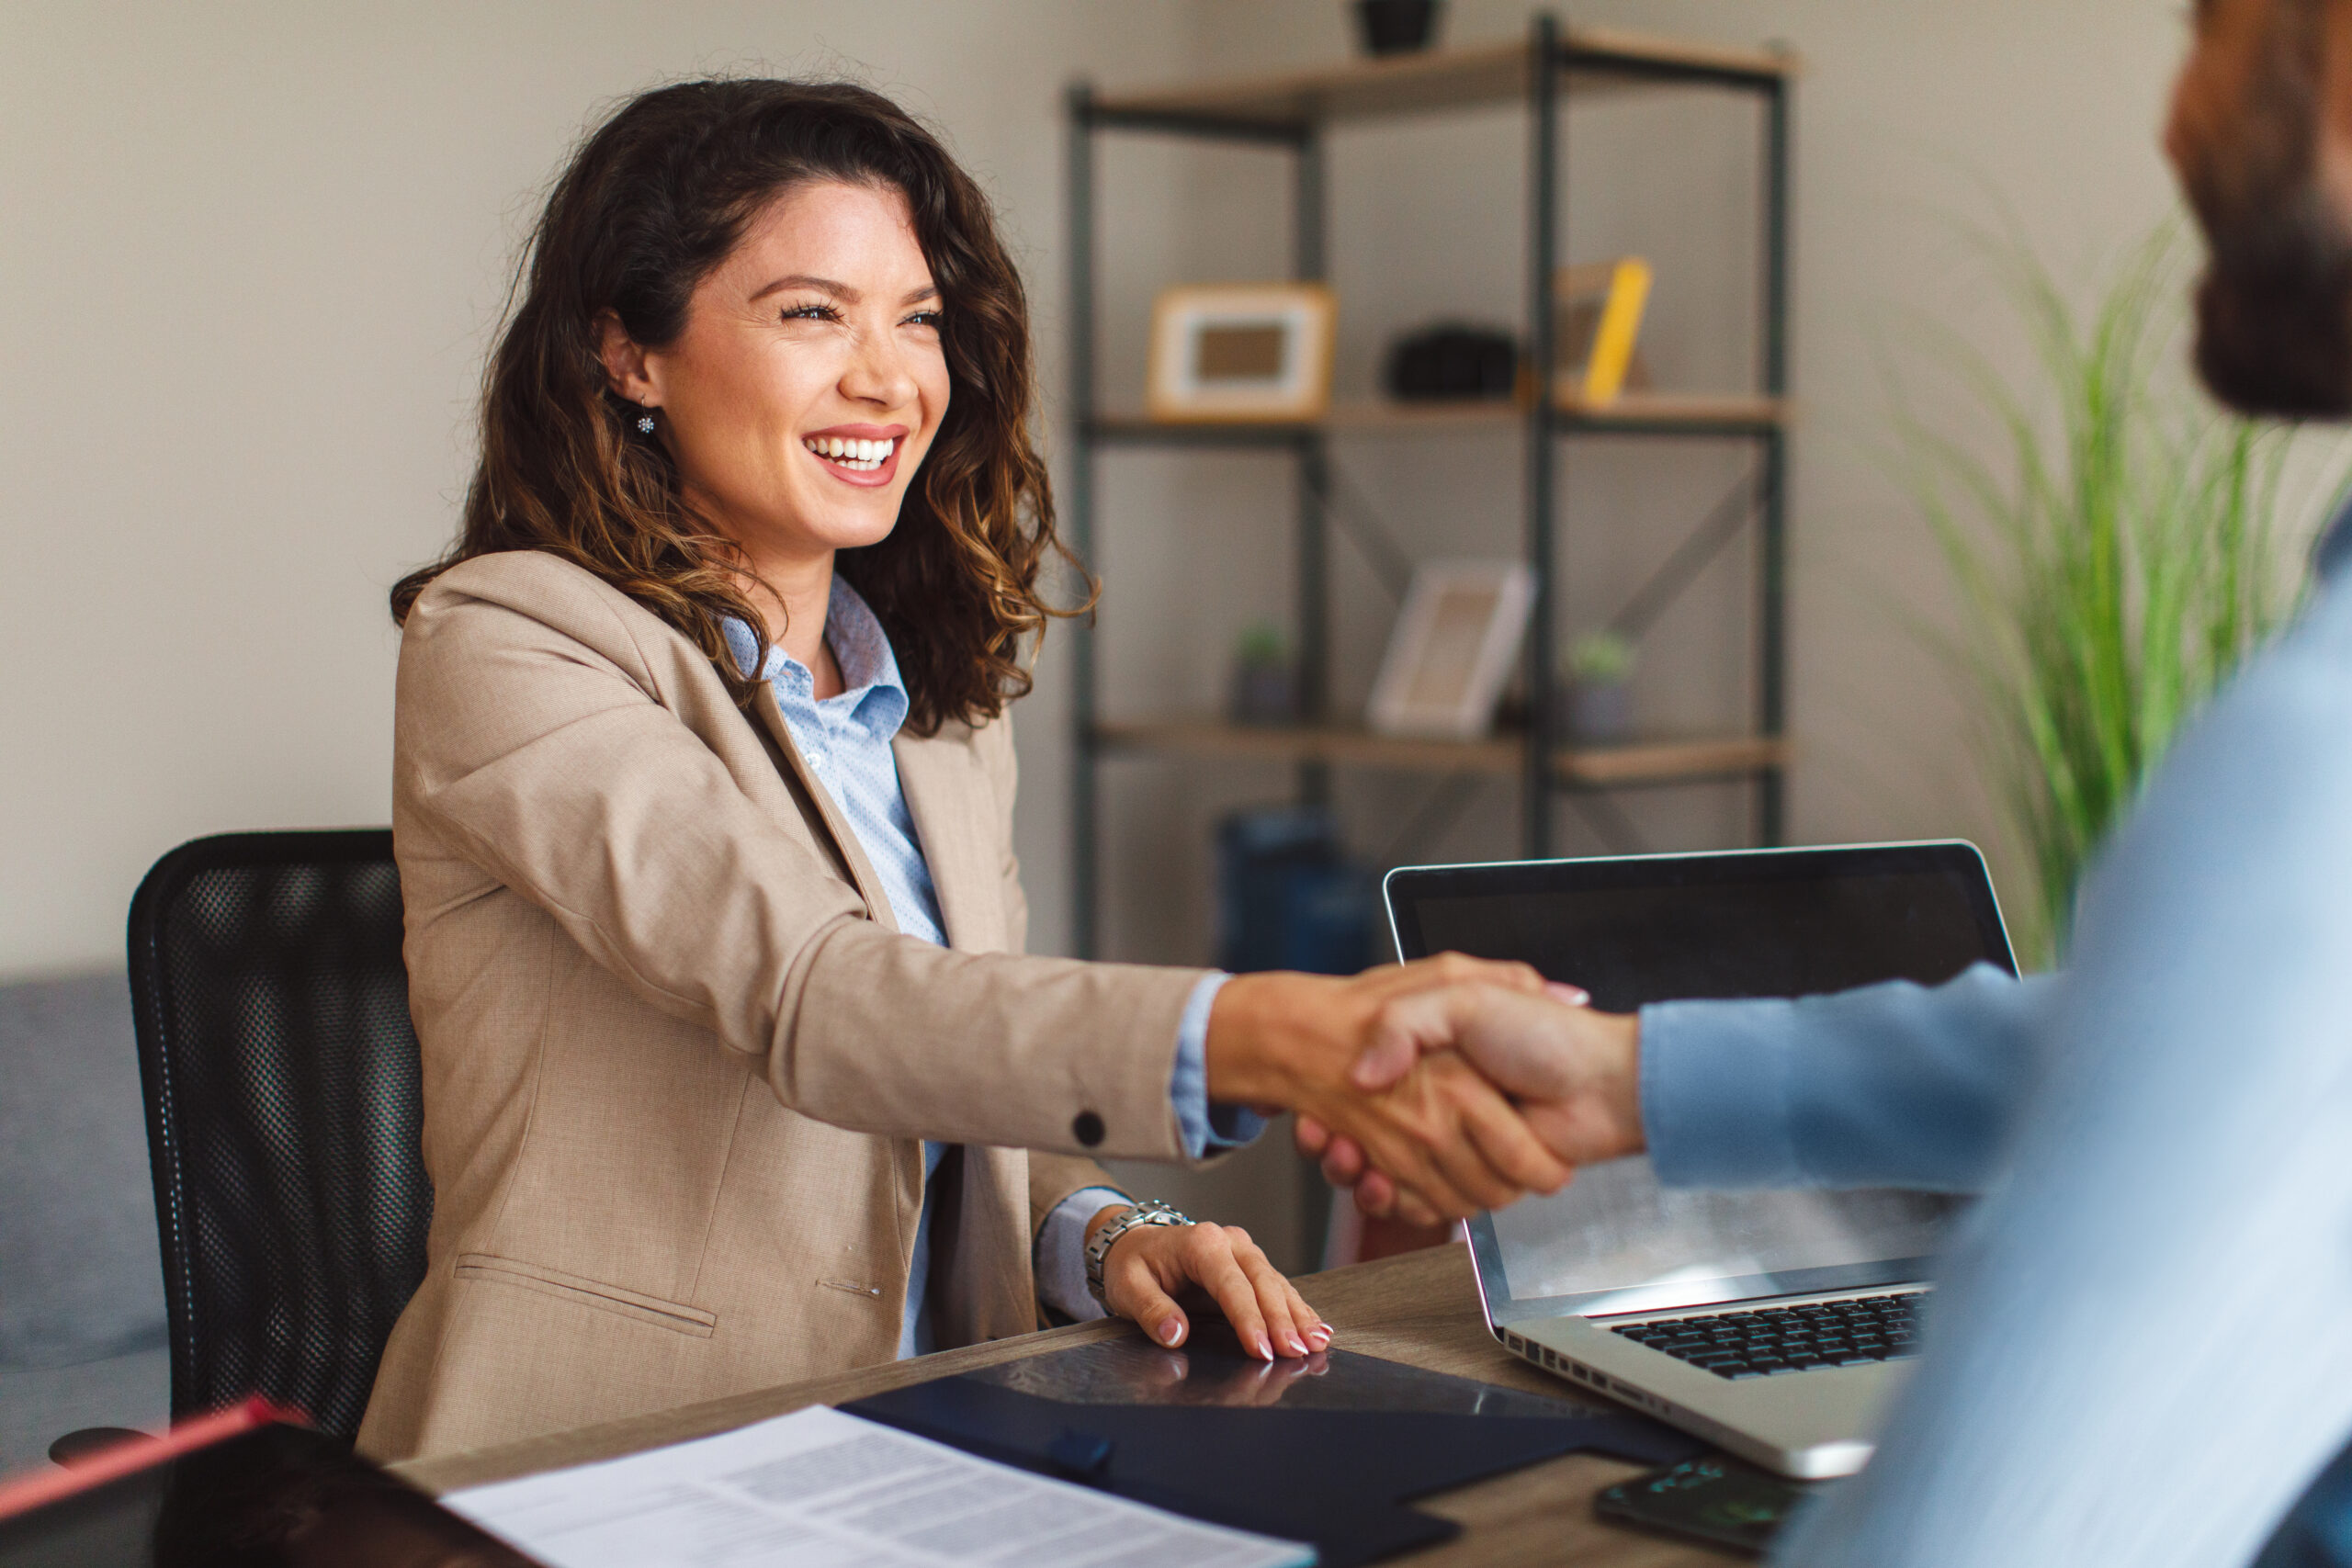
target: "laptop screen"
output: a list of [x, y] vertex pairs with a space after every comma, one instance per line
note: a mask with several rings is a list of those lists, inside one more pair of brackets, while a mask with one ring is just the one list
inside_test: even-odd
[[[1584, 986], [1600, 1009], [1621, 1011], [1671, 998], [1809, 996], [1894, 978], [1937, 985], [1980, 961], [2014, 972], [2014, 963], [1981, 856], [1967, 843], [1941, 842], [1847, 849], [1751, 852], [1396, 870], [1385, 883], [1399, 954], [1409, 959], [1448, 950], [1528, 962], [1550, 977]], [[1490, 1315], [1497, 1324], [1576, 1312], [1592, 1315], [1896, 1282], [1917, 1277], [1956, 1201], [1939, 1195], [1880, 1190], [1713, 1191], [1661, 1189], [1644, 1157], [1587, 1168], [1564, 1192], [1477, 1217], [1469, 1228]]]

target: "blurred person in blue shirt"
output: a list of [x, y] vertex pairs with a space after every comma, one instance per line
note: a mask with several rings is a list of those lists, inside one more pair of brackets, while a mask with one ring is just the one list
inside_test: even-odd
[[[2190, 1568], [2352, 1565], [2352, 507], [2321, 538], [2313, 595], [2296, 626], [2248, 666], [2178, 742], [2085, 884], [2067, 970], [2021, 983], [1981, 966], [1931, 990], [1902, 983], [1800, 1001], [1672, 1002], [1623, 1017], [1469, 987], [1402, 1000], [1359, 1072], [1366, 1086], [1449, 1045], [1525, 1098], [1561, 1155], [1583, 1162], [1647, 1149], [1664, 1180], [1687, 1186], [1905, 1185], [1983, 1194], [1942, 1258], [1924, 1353], [1865, 1472], [1807, 1505], [1775, 1547], [1774, 1561], [1819, 1568]], [[2301, 419], [2352, 416], [2352, 0], [2199, 0], [2165, 141], [2211, 249], [2197, 293], [2197, 367], [2217, 397], [2245, 412]], [[1353, 1148], [1306, 1124], [1300, 1143], [1376, 1213], [1400, 1196]]]

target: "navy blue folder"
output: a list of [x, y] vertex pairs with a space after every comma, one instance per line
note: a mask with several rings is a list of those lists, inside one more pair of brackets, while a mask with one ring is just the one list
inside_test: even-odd
[[1195, 1518], [1312, 1544], [1325, 1568], [1347, 1568], [1453, 1538], [1460, 1526], [1408, 1506], [1412, 1500], [1573, 1451], [1594, 1451], [1649, 1465], [1673, 1463], [1705, 1451], [1703, 1443], [1633, 1413], [1548, 1398], [1338, 1350], [1270, 1368], [1242, 1356], [1222, 1325], [1204, 1325], [1193, 1346], [1170, 1353], [1132, 1336], [925, 1382], [842, 1405], [843, 1410], [989, 1459], [1061, 1477]]

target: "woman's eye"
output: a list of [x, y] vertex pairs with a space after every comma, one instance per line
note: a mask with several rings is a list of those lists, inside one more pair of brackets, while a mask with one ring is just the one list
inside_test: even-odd
[[906, 324], [910, 324], [931, 327], [935, 330], [941, 325], [942, 313], [936, 310], [928, 310], [916, 312], [906, 319]]
[[841, 318], [839, 311], [831, 305], [820, 303], [813, 303], [786, 309], [781, 314], [781, 320], [837, 321]]

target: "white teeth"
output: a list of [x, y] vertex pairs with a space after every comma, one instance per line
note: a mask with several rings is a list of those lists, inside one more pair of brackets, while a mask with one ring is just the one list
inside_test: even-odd
[[804, 446], [813, 453], [847, 468], [865, 471], [877, 470], [895, 450], [895, 438], [865, 439], [819, 436], [804, 438]]

